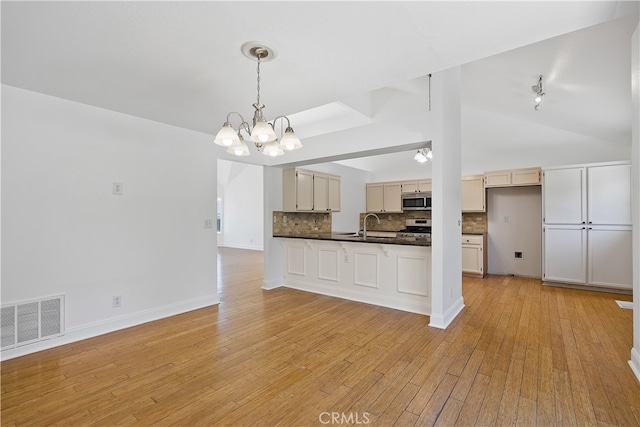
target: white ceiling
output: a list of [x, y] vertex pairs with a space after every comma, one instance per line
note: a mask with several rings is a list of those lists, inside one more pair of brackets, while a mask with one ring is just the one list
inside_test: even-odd
[[[426, 75], [462, 64], [463, 145], [465, 155], [481, 158], [486, 147], [507, 152], [506, 140], [526, 151], [539, 143], [540, 128], [553, 130], [551, 140], [575, 138], [629, 147], [631, 125], [630, 92], [630, 37], [638, 21], [638, 3], [606, 1], [530, 2], [432, 2], [311, 2], [12, 2], [2, 1], [2, 83], [214, 135], [230, 111], [240, 111], [248, 120], [256, 94], [255, 65], [241, 54], [240, 45], [249, 40], [265, 41], [279, 51], [276, 60], [262, 64], [261, 96], [267, 119], [286, 114], [305, 144], [320, 136], [366, 126], [382, 117], [387, 121], [422, 107], [426, 96]], [[534, 112], [531, 87], [543, 73], [547, 95], [541, 111]], [[510, 126], [535, 126], [536, 132], [509, 137]], [[249, 162], [260, 163], [260, 159], [254, 154]], [[377, 167], [360, 162], [358, 168]]]

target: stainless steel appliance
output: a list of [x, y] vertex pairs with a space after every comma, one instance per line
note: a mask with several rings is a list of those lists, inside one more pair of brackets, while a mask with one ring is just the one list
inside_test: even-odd
[[406, 219], [405, 222], [405, 226], [406, 228], [397, 232], [397, 237], [413, 238], [422, 240], [426, 240], [427, 242], [431, 242], [431, 219]]
[[402, 201], [402, 210], [405, 211], [424, 210], [431, 211], [431, 206], [432, 192], [421, 192], [419, 193], [402, 193], [401, 199]]

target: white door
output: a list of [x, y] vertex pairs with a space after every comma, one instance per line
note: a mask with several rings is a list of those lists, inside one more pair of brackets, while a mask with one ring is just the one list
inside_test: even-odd
[[631, 216], [631, 165], [626, 164], [624, 165], [616, 165], [588, 167], [588, 223], [593, 224], [620, 225], [630, 225], [632, 221]]
[[462, 272], [475, 273], [482, 273], [483, 266], [482, 247], [477, 245], [462, 245]]
[[313, 183], [313, 211], [328, 211], [328, 176], [320, 174], [314, 174]]
[[383, 189], [384, 212], [402, 212], [402, 203], [401, 199], [402, 187], [401, 183], [393, 183], [391, 184], [384, 184]]
[[304, 171], [298, 171], [296, 174], [296, 210], [301, 211], [311, 211], [313, 208], [313, 173]]
[[559, 169], [545, 170], [543, 178], [543, 222], [547, 224], [582, 224], [586, 223], [586, 173], [585, 168], [569, 168], [565, 169]]
[[587, 274], [587, 234], [586, 227], [581, 225], [545, 225], [543, 232], [543, 280], [586, 284]]
[[632, 256], [632, 226], [595, 226], [588, 228], [588, 256], [589, 260], [588, 277], [589, 284], [599, 286], [632, 289], [632, 271], [633, 267]]
[[334, 176], [329, 176], [328, 191], [328, 206], [329, 210], [333, 212], [337, 212], [341, 210], [341, 195], [340, 191], [341, 181], [340, 177]]
[[461, 185], [462, 200], [461, 201], [461, 210], [464, 212], [485, 212], [485, 197], [484, 176], [476, 176], [474, 177], [463, 177]]

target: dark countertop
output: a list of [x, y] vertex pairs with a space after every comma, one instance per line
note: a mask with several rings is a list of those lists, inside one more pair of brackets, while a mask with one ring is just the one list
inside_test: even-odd
[[362, 236], [357, 236], [353, 233], [326, 233], [324, 234], [307, 234], [285, 235], [272, 235], [275, 237], [301, 239], [320, 240], [343, 241], [347, 242], [366, 243], [391, 244], [398, 245], [405, 245], [430, 247], [432, 243], [422, 239], [418, 239], [410, 237], [376, 237], [368, 236], [366, 240], [363, 240]]

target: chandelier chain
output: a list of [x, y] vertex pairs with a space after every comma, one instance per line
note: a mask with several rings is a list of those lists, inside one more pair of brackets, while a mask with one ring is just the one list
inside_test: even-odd
[[260, 102], [260, 70], [261, 56], [259, 55], [257, 55], [257, 103], [259, 106]]

